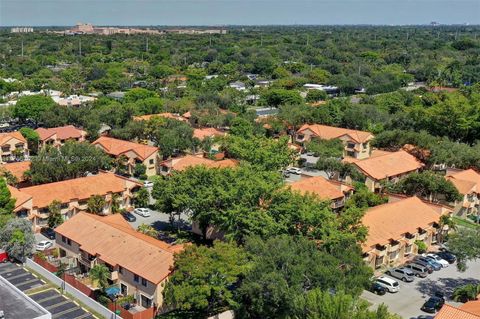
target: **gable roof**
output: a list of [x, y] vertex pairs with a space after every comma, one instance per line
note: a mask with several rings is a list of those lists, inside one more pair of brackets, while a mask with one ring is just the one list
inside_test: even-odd
[[16, 139], [24, 143], [27, 143], [26, 139], [23, 136], [19, 131], [12, 131], [14, 132], [0, 133], [0, 145], [2, 145], [6, 143], [10, 140], [12, 139]]
[[141, 160], [144, 160], [159, 150], [157, 147], [131, 142], [104, 136], [102, 136], [92, 143], [92, 145], [100, 145], [105, 151], [107, 153], [116, 157], [130, 151], [136, 153]]
[[[19, 189], [20, 192], [31, 196], [33, 200], [33, 207], [39, 207], [37, 208], [47, 207], [52, 201], [57, 200], [63, 203], [67, 203], [75, 199], [78, 200], [87, 199], [94, 195], [105, 195], [111, 193], [119, 193], [124, 191], [127, 189], [127, 179], [109, 172], [102, 172], [98, 174], [90, 176], [39, 185], [32, 186]], [[131, 180], [128, 180], [132, 183], [137, 183], [140, 187], [141, 184]]]
[[217, 129], [213, 128], [203, 128], [201, 129], [194, 129], [193, 133], [193, 137], [200, 139], [198, 140], [203, 140], [208, 137], [223, 136], [225, 135], [225, 133]]
[[185, 155], [185, 156], [177, 158], [170, 159], [161, 163], [162, 166], [170, 167], [173, 170], [177, 171], [181, 171], [185, 170], [189, 167], [203, 165], [209, 168], [221, 168], [234, 167], [238, 165], [238, 161], [231, 159], [226, 159], [218, 161], [212, 160], [207, 158], [191, 155]]
[[372, 133], [364, 131], [355, 130], [336, 127], [316, 124], [305, 124], [296, 132], [299, 133], [307, 129], [311, 130], [317, 137], [327, 140], [339, 138], [342, 136], [348, 135], [352, 140], [358, 143], [362, 143], [366, 142], [370, 140], [374, 137]]
[[463, 170], [458, 172], [451, 172], [446, 175], [446, 179], [451, 181], [460, 193], [465, 195], [474, 192], [480, 192], [480, 174], [475, 171], [471, 169], [467, 170]]
[[480, 314], [471, 313], [471, 312], [464, 310], [462, 305], [460, 308], [457, 308], [448, 304], [445, 304], [436, 315], [434, 319], [480, 319]]
[[80, 129], [79, 129], [72, 125], [68, 125], [66, 126], [50, 128], [38, 128], [35, 130], [39, 135], [41, 141], [44, 141], [56, 134], [58, 139], [63, 140], [74, 138], [79, 138], [86, 135], [86, 132]]
[[174, 246], [135, 231], [123, 218], [120, 214], [116, 214], [105, 217], [95, 215], [81, 212], [66, 221], [55, 229], [57, 233], [70, 239], [79, 244], [81, 249], [92, 255], [97, 256], [103, 261], [113, 266], [120, 266], [142, 277], [155, 284], [160, 283], [169, 275], [174, 264], [174, 253], [182, 250], [182, 246]]
[[1, 163], [0, 167], [2, 170], [10, 172], [12, 175], [16, 177], [19, 182], [21, 182], [25, 180], [24, 175], [25, 172], [30, 169], [31, 162], [29, 161], [22, 161], [20, 162], [14, 162], [2, 164]]
[[[349, 186], [340, 183], [336, 183], [321, 176], [312, 177], [304, 178], [298, 181], [294, 182], [290, 184], [292, 190], [296, 190], [303, 194], [308, 193], [314, 194], [323, 199], [335, 200], [344, 197], [346, 192], [353, 190], [353, 188]], [[344, 191], [342, 190], [343, 185]]]
[[416, 158], [403, 150], [400, 150], [396, 152], [390, 152], [382, 155], [353, 162], [362, 172], [376, 180], [380, 180], [391, 177], [414, 171], [423, 167], [425, 165]]
[[21, 209], [23, 204], [24, 204], [31, 199], [32, 199], [32, 196], [28, 194], [22, 192], [18, 189], [9, 185], [7, 185], [8, 190], [10, 191], [11, 197], [15, 199], [15, 203], [14, 212], [15, 212]]
[[366, 240], [362, 245], [363, 251], [368, 251], [377, 244], [384, 245], [388, 243], [391, 239], [396, 240], [400, 239], [405, 233], [416, 233], [418, 228], [427, 228], [432, 224], [439, 221], [441, 214], [415, 196], [373, 207], [368, 209], [362, 219], [362, 224], [368, 228], [368, 235]]
[[460, 309], [467, 312], [474, 314], [480, 317], [480, 300], [477, 299], [480, 298], [480, 295], [478, 295], [476, 300], [469, 301], [461, 305], [460, 304]]
[[135, 121], [147, 121], [153, 118], [158, 117], [168, 118], [180, 121], [186, 122], [187, 120], [186, 118], [180, 115], [167, 112], [163, 112], [165, 113], [151, 114], [138, 116], [134, 116], [133, 119]]

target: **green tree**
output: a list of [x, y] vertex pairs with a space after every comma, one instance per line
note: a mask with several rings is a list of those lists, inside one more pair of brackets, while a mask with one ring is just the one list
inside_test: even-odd
[[143, 223], [137, 227], [137, 231], [144, 234], [152, 237], [157, 238], [159, 234], [157, 230], [152, 226], [144, 223]]
[[89, 275], [92, 280], [104, 291], [108, 286], [108, 280], [110, 276], [110, 272], [108, 268], [103, 264], [97, 264], [90, 269]]
[[315, 102], [324, 100], [327, 98], [327, 94], [325, 91], [321, 90], [309, 90], [306, 97], [306, 101], [309, 102]]
[[5, 250], [6, 250], [9, 255], [10, 256], [19, 260], [23, 262], [27, 256], [31, 255], [35, 242], [35, 238], [33, 232], [33, 226], [31, 222], [25, 219], [17, 218], [11, 219], [0, 229], [0, 247]]
[[204, 317], [215, 314], [227, 309], [235, 308], [239, 306], [235, 299], [234, 290], [249, 267], [246, 253], [243, 249], [232, 244], [221, 242], [215, 242], [213, 247], [191, 245], [174, 257], [174, 271], [166, 285], [164, 292], [165, 303], [169, 306], [188, 311], [198, 318]]
[[105, 199], [104, 196], [98, 195], [93, 195], [88, 199], [87, 203], [88, 211], [94, 214], [100, 215], [103, 214], [105, 206], [107, 204]]
[[148, 98], [156, 97], [156, 93], [147, 89], [141, 88], [134, 88], [125, 93], [125, 94], [124, 98], [125, 102], [136, 102], [140, 100], [144, 100]]
[[480, 230], [477, 229], [461, 228], [458, 231], [450, 235], [447, 244], [449, 249], [457, 258], [457, 269], [460, 271], [465, 271], [467, 268], [467, 262], [470, 260], [474, 260], [480, 258]]
[[477, 298], [480, 293], [480, 284], [466, 284], [466, 285], [458, 287], [455, 288], [452, 295], [452, 299], [457, 302], [462, 302], [464, 303], [471, 300], [477, 300]]
[[292, 105], [299, 104], [303, 103], [303, 99], [297, 91], [293, 91], [282, 89], [271, 89], [263, 94], [261, 98], [263, 104], [273, 107], [277, 107], [281, 105], [289, 104]]
[[344, 148], [342, 141], [338, 139], [325, 140], [321, 139], [314, 139], [305, 145], [308, 152], [314, 152], [318, 156], [325, 158], [340, 158], [343, 156]]
[[146, 174], [145, 176], [146, 171], [146, 167], [144, 164], [138, 163], [137, 163], [134, 168], [134, 172], [133, 173], [134, 177], [136, 177], [142, 179], [146, 179]]
[[13, 211], [15, 207], [15, 200], [16, 199], [12, 198], [10, 190], [9, 190], [5, 179], [4, 178], [0, 178], [0, 230], [12, 217], [13, 219]]
[[50, 228], [54, 228], [63, 223], [63, 218], [61, 212], [61, 202], [57, 200], [52, 201], [48, 206], [48, 211], [49, 215], [48, 216], [48, 225]]
[[33, 95], [29, 96], [26, 96], [19, 98], [12, 111], [12, 115], [17, 118], [23, 121], [30, 119], [38, 123], [42, 118], [43, 113], [54, 107], [55, 105], [54, 101], [49, 97], [44, 96], [40, 95]]
[[31, 156], [32, 155], [36, 155], [38, 151], [39, 141], [39, 134], [34, 130], [30, 128], [26, 127], [23, 127], [19, 130], [22, 135], [27, 141], [28, 147]]
[[147, 189], [145, 188], [141, 188], [135, 193], [134, 198], [135, 206], [140, 207], [147, 207], [149, 203], [150, 195]]

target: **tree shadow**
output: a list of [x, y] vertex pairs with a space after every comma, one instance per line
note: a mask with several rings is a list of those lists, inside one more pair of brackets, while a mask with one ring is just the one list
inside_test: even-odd
[[469, 284], [479, 284], [480, 280], [473, 278], [441, 278], [434, 280], [428, 278], [421, 281], [416, 282], [416, 289], [426, 297], [433, 296], [437, 292], [441, 292], [445, 295], [446, 299], [451, 299], [451, 297], [455, 288]]

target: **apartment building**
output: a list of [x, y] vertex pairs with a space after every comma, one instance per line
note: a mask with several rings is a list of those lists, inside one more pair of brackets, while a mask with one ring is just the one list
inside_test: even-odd
[[160, 173], [163, 175], [168, 175], [175, 171], [183, 171], [190, 167], [202, 165], [209, 168], [218, 168], [235, 167], [239, 165], [238, 161], [231, 159], [225, 159], [217, 161], [206, 158], [200, 155], [199, 156], [193, 155], [185, 155], [185, 156], [174, 158], [169, 159], [160, 163]]
[[345, 147], [344, 150], [344, 155], [358, 159], [364, 159], [370, 157], [371, 149], [370, 142], [375, 136], [369, 132], [348, 129], [316, 124], [305, 124], [296, 132], [296, 141], [303, 144], [316, 138], [326, 140], [337, 139], [341, 140]]
[[174, 265], [173, 253], [182, 251], [183, 245], [171, 245], [135, 231], [119, 214], [104, 217], [81, 212], [56, 228], [56, 242], [60, 250], [60, 256], [72, 257], [76, 259], [81, 273], [88, 273], [92, 267], [98, 264], [105, 264], [110, 271], [109, 283], [118, 287], [123, 296], [132, 295], [137, 303], [146, 309], [153, 306], [161, 307], [163, 303], [162, 292]]
[[7, 163], [15, 160], [21, 158], [28, 157], [29, 153], [28, 146], [27, 142], [20, 132], [14, 131], [15, 132], [0, 133], [0, 163]]
[[39, 128], [35, 130], [39, 135], [40, 148], [41, 147], [48, 145], [59, 148], [61, 146], [67, 141], [73, 141], [82, 142], [86, 140], [87, 132], [83, 130], [79, 129], [72, 125], [68, 125], [66, 126], [50, 128]]
[[480, 190], [480, 174], [475, 171], [471, 169], [465, 170], [448, 169], [447, 173], [445, 178], [453, 183], [453, 185], [458, 189], [459, 193], [463, 195], [463, 200], [454, 203], [454, 214], [460, 216], [466, 216], [470, 214], [474, 214], [476, 215], [480, 213], [480, 200], [479, 196]]
[[428, 203], [423, 201], [417, 197], [391, 196], [388, 203], [370, 208], [366, 212], [362, 220], [362, 224], [368, 228], [368, 235], [366, 241], [362, 244], [362, 248], [365, 262], [374, 269], [393, 266], [404, 262], [415, 255], [418, 251], [417, 247], [414, 243], [418, 240], [423, 242], [429, 247], [437, 241], [437, 234], [446, 230], [439, 229], [439, 224], [440, 216], [447, 214], [451, 214], [451, 210], [445, 206]]
[[117, 159], [124, 157], [127, 171], [129, 175], [132, 175], [136, 164], [143, 164], [146, 168], [146, 175], [149, 176], [157, 175], [159, 156], [157, 147], [131, 142], [113, 138], [104, 136], [102, 136], [92, 143], [94, 145], [103, 150], [104, 152]]
[[55, 200], [61, 202], [61, 213], [64, 220], [68, 220], [79, 212], [88, 210], [87, 200], [96, 195], [101, 195], [105, 200], [105, 205], [102, 211], [103, 216], [111, 213], [113, 199], [117, 201], [120, 208], [127, 208], [131, 206], [133, 195], [136, 190], [142, 186], [142, 184], [114, 174], [110, 172], [100, 172], [99, 174], [80, 178], [22, 188], [20, 189], [9, 187], [12, 197], [16, 199], [16, 206], [15, 211], [18, 217], [27, 218], [32, 221], [35, 231], [47, 226], [49, 213], [48, 206]]

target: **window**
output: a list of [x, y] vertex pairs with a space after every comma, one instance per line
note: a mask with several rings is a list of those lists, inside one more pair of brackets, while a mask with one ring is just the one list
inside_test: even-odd
[[139, 276], [135, 274], [134, 275], [134, 281], [138, 283], [139, 281]]
[[145, 286], [146, 288], [147, 284], [147, 280], [143, 278], [142, 278], [141, 282], [143, 286]]
[[154, 159], [150, 159], [149, 162], [149, 164], [152, 164], [150, 165], [154, 164]]
[[71, 245], [71, 241], [68, 237], [67, 239], [67, 244], [70, 245]]
[[118, 270], [120, 274], [123, 274], [123, 266], [122, 268], [120, 265]]
[[66, 237], [62, 235], [62, 242], [65, 243], [66, 243]]
[[355, 149], [355, 144], [353, 143], [349, 143], [351, 142], [347, 143], [347, 148], [353, 149], [354, 147]]
[[61, 209], [65, 209], [68, 208], [68, 203], [62, 203], [61, 205]]
[[412, 245], [407, 245], [405, 248], [405, 254], [410, 254], [412, 250]]

